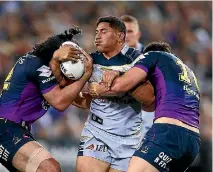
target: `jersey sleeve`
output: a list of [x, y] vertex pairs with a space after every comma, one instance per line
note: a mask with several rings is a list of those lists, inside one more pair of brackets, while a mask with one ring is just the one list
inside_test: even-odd
[[48, 65], [49, 64], [45, 64], [40, 58], [37, 57], [27, 58], [27, 64], [26, 71], [28, 79], [34, 83], [39, 89], [42, 94], [44, 94], [50, 91], [57, 85], [57, 81], [51, 70]]
[[147, 52], [149, 53], [144, 54], [144, 57], [139, 59], [134, 65], [134, 67], [136, 67], [140, 68], [146, 72], [147, 73], [151, 72], [149, 71], [156, 67], [158, 61], [158, 57], [159, 58], [157, 53], [151, 52]]
[[125, 45], [121, 52], [122, 54], [127, 56], [129, 60], [129, 63], [131, 63], [137, 60], [139, 56], [143, 55], [142, 54], [141, 52], [140, 54], [140, 51], [134, 48], [130, 47], [129, 47]]

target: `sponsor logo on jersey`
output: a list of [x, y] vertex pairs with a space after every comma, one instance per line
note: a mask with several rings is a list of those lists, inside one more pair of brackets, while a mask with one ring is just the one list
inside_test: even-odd
[[0, 145], [0, 158], [4, 160], [5, 161], [7, 161], [10, 153], [6, 148], [5, 149], [3, 145]]
[[106, 145], [96, 145], [96, 151], [105, 152], [109, 149], [108, 148]]
[[94, 148], [94, 144], [92, 144], [87, 147], [84, 149], [88, 149], [93, 150]]
[[42, 66], [36, 70], [42, 73], [39, 74], [39, 76], [50, 77], [52, 73], [52, 72], [48, 66], [42, 65], [44, 66]]
[[45, 100], [44, 99], [41, 103], [43, 109], [47, 111], [50, 106], [50, 104]]
[[44, 80], [42, 80], [42, 82], [43, 84], [53, 80], [54, 78], [55, 80], [55, 76], [53, 76]]

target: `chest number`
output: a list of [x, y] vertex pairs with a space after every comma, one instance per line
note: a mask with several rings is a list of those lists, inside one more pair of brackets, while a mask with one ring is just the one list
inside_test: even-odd
[[191, 81], [189, 77], [189, 73], [190, 72], [190, 74], [191, 74], [193, 78], [197, 89], [199, 90], [198, 82], [196, 77], [195, 76], [193, 71], [191, 70], [189, 71], [189, 68], [187, 71], [187, 68], [185, 64], [180, 60], [178, 60], [176, 61], [177, 65], [179, 65], [181, 68], [182, 71], [183, 72], [179, 73], [179, 80], [182, 81], [183, 81], [188, 84], [191, 84]]

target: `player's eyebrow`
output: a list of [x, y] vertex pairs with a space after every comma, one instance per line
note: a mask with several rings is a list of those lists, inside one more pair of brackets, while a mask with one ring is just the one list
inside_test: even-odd
[[106, 28], [102, 28], [100, 29], [96, 29], [95, 32], [97, 33], [99, 31], [108, 31], [108, 29]]

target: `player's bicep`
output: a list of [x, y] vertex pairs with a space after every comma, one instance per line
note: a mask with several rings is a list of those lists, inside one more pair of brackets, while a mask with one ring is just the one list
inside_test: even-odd
[[60, 95], [61, 89], [59, 85], [54, 85], [56, 86], [51, 87], [47, 90], [42, 92], [42, 94], [46, 101], [52, 106], [57, 109], [58, 109], [58, 105], [60, 104]]
[[[154, 89], [152, 85], [149, 81], [146, 81], [144, 82], [132, 90], [131, 93], [132, 97], [133, 97], [138, 101], [142, 103], [144, 107], [150, 107], [152, 105], [153, 105], [155, 100]], [[152, 106], [152, 110], [150, 111], [154, 111], [153, 106]]]

